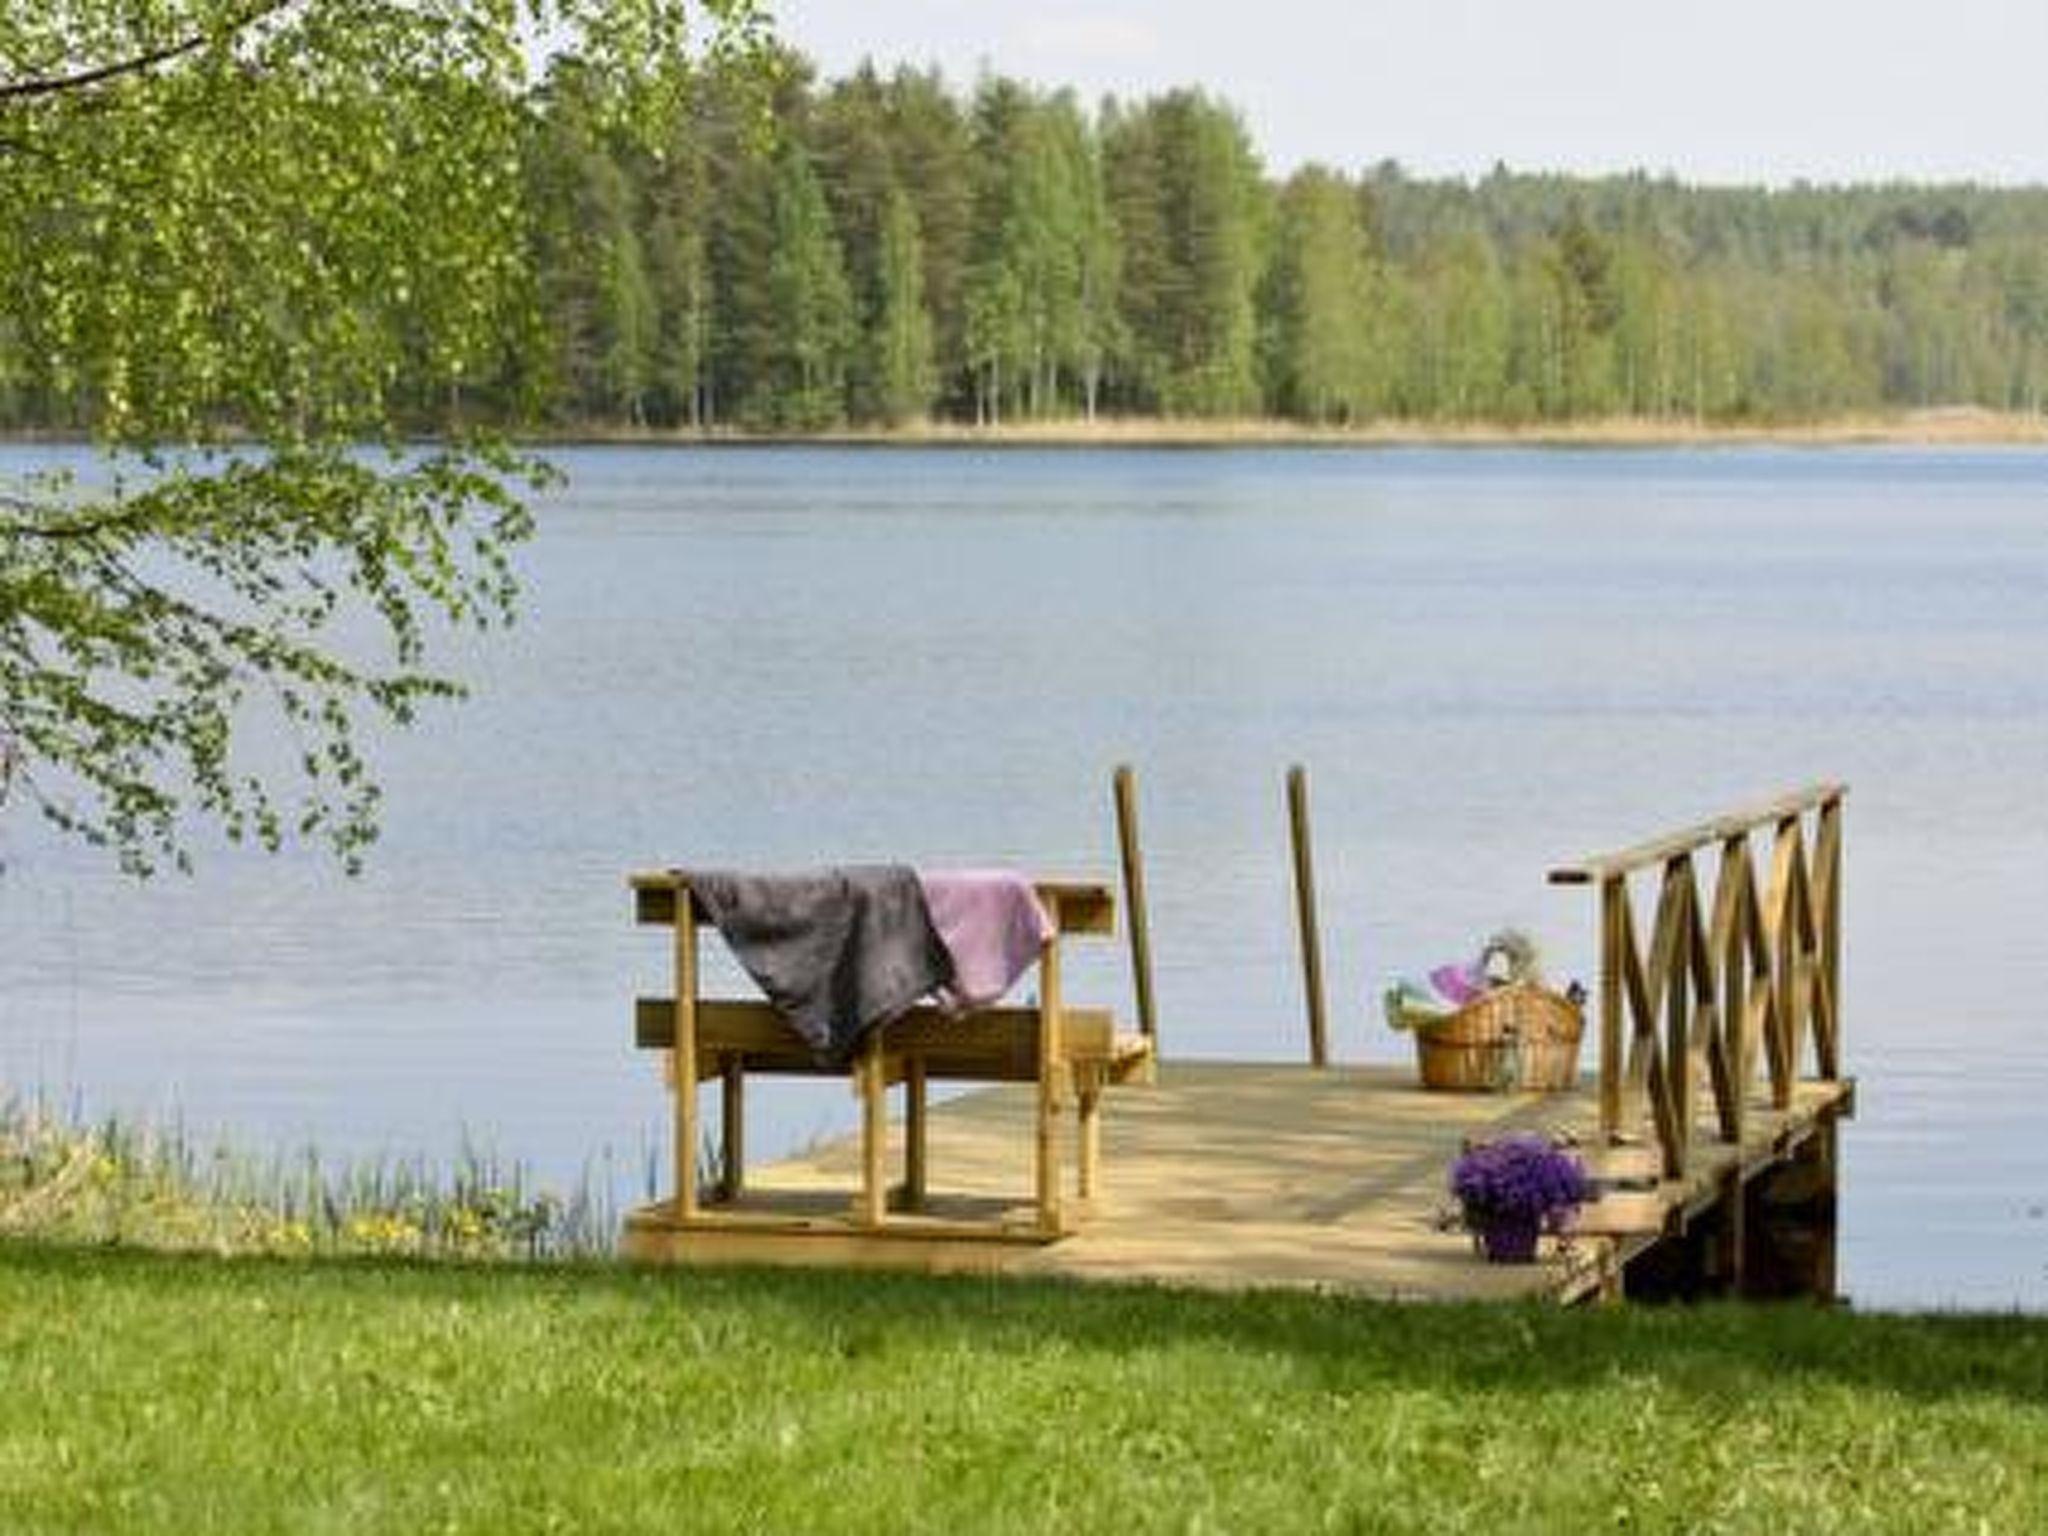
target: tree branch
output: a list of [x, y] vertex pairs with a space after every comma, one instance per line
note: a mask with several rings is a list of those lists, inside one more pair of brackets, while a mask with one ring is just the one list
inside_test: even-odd
[[126, 76], [147, 72], [212, 44], [225, 41], [295, 4], [297, 0], [264, 0], [245, 9], [216, 30], [196, 33], [179, 41], [129, 57], [68, 74], [34, 77], [16, 81], [0, 81], [0, 104], [83, 91]]
[[50, 521], [42, 516], [48, 509], [26, 499], [0, 492], [0, 509], [17, 515], [0, 522], [0, 539], [31, 539], [51, 541], [83, 540], [110, 533], [129, 533], [141, 529], [161, 513], [145, 502], [132, 502]]

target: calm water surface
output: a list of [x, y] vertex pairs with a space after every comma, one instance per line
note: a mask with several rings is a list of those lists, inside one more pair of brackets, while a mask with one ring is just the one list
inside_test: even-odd
[[[1280, 775], [1296, 759], [1312, 768], [1327, 959], [1343, 1057], [1400, 1060], [1367, 999], [1384, 974], [1458, 954], [1503, 921], [1538, 930], [1562, 973], [1587, 974], [1595, 936], [1588, 895], [1544, 887], [1546, 868], [1817, 777], [1851, 781], [1845, 901], [1846, 1043], [1862, 1113], [1845, 1137], [1844, 1285], [1862, 1303], [2048, 1306], [2048, 456], [2029, 452], [598, 450], [562, 453], [571, 485], [546, 503], [520, 626], [455, 653], [477, 696], [384, 748], [388, 828], [370, 875], [348, 883], [310, 854], [269, 860], [206, 848], [199, 877], [130, 887], [13, 812], [0, 825], [0, 1076], [108, 1110], [170, 1112], [245, 1142], [448, 1156], [467, 1138], [571, 1180], [587, 1162], [631, 1195], [662, 1131], [655, 1069], [629, 1049], [628, 998], [664, 984], [664, 945], [629, 923], [628, 870], [687, 861], [779, 865], [852, 858], [987, 862], [1108, 875], [1115, 865], [1106, 776], [1120, 758], [1141, 767], [1164, 1035], [1179, 1054], [1295, 1057], [1303, 1051]], [[760, 1096], [762, 1152], [852, 1121], [843, 1089], [779, 1085]], [[1112, 948], [1078, 969], [1074, 988], [1129, 1006]]]

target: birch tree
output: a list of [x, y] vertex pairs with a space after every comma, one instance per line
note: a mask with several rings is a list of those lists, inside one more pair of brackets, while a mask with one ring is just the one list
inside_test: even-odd
[[[0, 477], [0, 791], [9, 812], [32, 808], [139, 873], [187, 861], [196, 822], [275, 848], [291, 837], [317, 841], [353, 869], [377, 833], [379, 792], [357, 728], [370, 718], [402, 724], [461, 690], [429, 654], [441, 626], [502, 624], [516, 604], [512, 553], [531, 525], [525, 497], [546, 471], [470, 427], [471, 391], [511, 376], [506, 355], [532, 346], [539, 322], [525, 259], [531, 232], [520, 161], [537, 38], [608, 80], [620, 129], [658, 138], [686, 98], [693, 56], [757, 49], [761, 22], [744, 0], [278, 0], [0, 0], [0, 324], [33, 388], [86, 428], [101, 457], [90, 474], [34, 473]], [[290, 743], [286, 764], [248, 750], [251, 734]], [[436, 445], [408, 450], [406, 434], [426, 431]]]

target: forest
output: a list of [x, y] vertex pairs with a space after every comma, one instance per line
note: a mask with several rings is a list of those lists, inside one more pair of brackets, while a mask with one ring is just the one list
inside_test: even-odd
[[[830, 83], [787, 55], [769, 87], [704, 75], [674, 141], [652, 147], [626, 132], [597, 78], [565, 60], [528, 102], [522, 150], [533, 324], [450, 399], [397, 375], [387, 393], [420, 424], [461, 417], [543, 431], [658, 430], [806, 433], [940, 421], [982, 425], [1112, 417], [1277, 418], [1332, 427], [1382, 422], [1518, 424], [1617, 418], [1709, 424], [1784, 423], [1953, 405], [2039, 414], [2048, 382], [2048, 189], [1942, 185], [1695, 187], [1648, 174], [1592, 178], [1496, 171], [1475, 180], [1418, 179], [1390, 161], [1270, 175], [1239, 113], [1200, 89], [1087, 106], [1073, 94], [991, 75], [962, 90], [930, 70], [865, 68]], [[0, 428], [90, 431], [93, 390], [45, 364], [29, 336], [0, 334]]]

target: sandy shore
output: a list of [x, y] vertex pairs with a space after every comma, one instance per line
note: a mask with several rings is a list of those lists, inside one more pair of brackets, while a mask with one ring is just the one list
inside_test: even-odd
[[[1384, 419], [1354, 427], [1318, 427], [1277, 419], [1128, 417], [1021, 422], [989, 427], [941, 421], [890, 428], [853, 428], [813, 433], [628, 429], [603, 423], [517, 435], [536, 447], [580, 445], [791, 445], [1130, 447], [1326, 446], [1631, 448], [1746, 446], [1816, 447], [1886, 445], [1945, 447], [2048, 446], [2048, 414], [1998, 412], [1969, 407], [1948, 407], [1887, 414], [1845, 416], [1797, 424], [1726, 424], [1677, 419], [1614, 417], [1543, 423], [1456, 422]], [[82, 434], [16, 430], [0, 432], [0, 443], [24, 445], [86, 442]]]
[[2048, 415], [1994, 412], [1969, 408], [1946, 408], [1885, 415], [1849, 416], [1802, 424], [1735, 425], [1620, 417], [1534, 424], [1382, 420], [1351, 428], [1320, 428], [1281, 420], [1140, 418], [1024, 422], [985, 427], [946, 422], [804, 434], [758, 434], [719, 430], [710, 433], [595, 429], [549, 436], [555, 442], [642, 444], [764, 444], [813, 443], [861, 445], [1144, 447], [1149, 446], [1454, 446], [1499, 447], [1842, 446], [1865, 445], [1978, 446], [2048, 445]]

